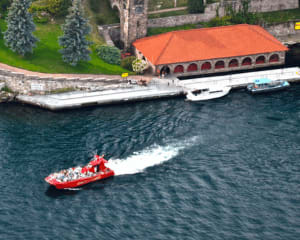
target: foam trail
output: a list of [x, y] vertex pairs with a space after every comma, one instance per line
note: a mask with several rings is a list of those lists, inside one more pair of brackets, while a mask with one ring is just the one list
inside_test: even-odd
[[139, 152], [137, 152], [130, 156], [125, 159], [112, 159], [105, 165], [115, 171], [115, 175], [133, 174], [138, 173], [143, 171], [147, 168], [156, 165], [160, 164], [173, 158], [178, 155], [179, 151], [191, 145], [196, 142], [196, 138], [192, 138], [192, 139], [185, 141], [171, 144], [167, 146], [154, 145]]
[[79, 191], [83, 189], [81, 188], [64, 188], [67, 190], [74, 191]]

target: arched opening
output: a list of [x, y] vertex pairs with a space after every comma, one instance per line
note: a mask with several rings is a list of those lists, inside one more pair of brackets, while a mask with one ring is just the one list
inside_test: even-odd
[[237, 59], [233, 59], [229, 62], [229, 66], [230, 68], [234, 67], [238, 67], [239, 65], [238, 60]]
[[170, 74], [170, 68], [166, 65], [162, 67], [160, 71], [160, 76], [164, 77]]
[[187, 71], [190, 72], [197, 71], [198, 69], [198, 68], [197, 64], [193, 63], [189, 65]]
[[224, 61], [218, 61], [217, 63], [216, 61], [215, 68], [216, 69], [220, 69], [225, 68], [225, 64]]
[[252, 65], [252, 61], [251, 58], [247, 57], [248, 58], [243, 59], [242, 64], [242, 66], [247, 66]]
[[263, 56], [259, 56], [256, 60], [256, 64], [264, 64], [265, 62], [265, 57]]
[[[112, 20], [113, 22], [118, 23], [120, 22], [120, 9], [118, 5], [116, 4], [115, 3], [112, 7], [112, 11], [113, 10], [111, 14]], [[103, 20], [103, 16], [102, 18], [98, 17], [97, 22], [100, 18], [101, 19]]]
[[[110, 35], [111, 39], [117, 48], [123, 49], [124, 45], [123, 39], [121, 35], [121, 31], [112, 28], [108, 31], [109, 33], [109, 37]], [[120, 26], [124, 25], [123, 24], [123, 19], [120, 15], [120, 8], [118, 4], [114, 3], [112, 6], [112, 9], [110, 17], [111, 17], [111, 21], [114, 23], [120, 23]], [[105, 22], [104, 16], [98, 14], [95, 18], [97, 22], [98, 25], [102, 25], [105, 24], [106, 20]], [[100, 5], [99, 3], [98, 5]]]
[[201, 69], [202, 70], [210, 70], [211, 68], [211, 63], [210, 62], [206, 62], [202, 64]]
[[271, 55], [271, 56], [269, 60], [269, 62], [279, 62], [279, 55], [278, 54], [275, 54]]
[[174, 70], [174, 73], [183, 73], [184, 71], [184, 67], [181, 65], [177, 65]]

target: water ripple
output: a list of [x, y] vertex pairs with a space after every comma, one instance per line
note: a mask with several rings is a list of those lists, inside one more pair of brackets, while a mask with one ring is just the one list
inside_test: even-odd
[[[202, 103], [190, 103], [177, 99], [108, 107], [92, 108], [56, 113], [14, 104], [0, 105], [0, 191], [1, 198], [0, 209], [0, 239], [100, 239], [104, 238], [121, 239], [264, 239], [297, 240], [300, 235], [300, 196], [299, 192], [300, 182], [299, 174], [300, 170], [300, 131], [300, 86], [296, 85], [289, 91], [271, 95], [251, 96], [242, 91], [235, 91], [225, 98]], [[85, 164], [96, 153], [105, 153], [110, 165], [117, 173], [115, 177], [73, 190], [60, 191], [50, 187], [43, 180], [49, 173], [68, 167]]]

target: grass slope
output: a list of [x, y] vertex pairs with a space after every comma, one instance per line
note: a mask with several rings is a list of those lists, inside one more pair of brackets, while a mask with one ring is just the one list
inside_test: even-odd
[[[71, 73], [94, 74], [120, 74], [128, 71], [116, 65], [110, 65], [99, 59], [94, 50], [91, 55], [91, 61], [87, 62], [80, 62], [75, 68], [63, 62], [61, 55], [59, 52], [60, 47], [58, 43], [58, 37], [62, 35], [62, 31], [59, 24], [37, 24], [37, 29], [34, 34], [40, 39], [33, 53], [23, 57], [13, 52], [5, 46], [2, 32], [0, 35], [0, 62], [13, 66], [33, 71], [48, 73]], [[0, 28], [3, 33], [6, 25], [2, 18], [0, 21]], [[95, 46], [91, 47], [95, 49]]]
[[197, 25], [195, 24], [187, 24], [185, 25], [177, 26], [173, 27], [169, 27], [153, 28], [148, 28], [147, 36], [149, 36], [165, 33], [167, 32], [181, 30], [185, 30], [197, 28]]

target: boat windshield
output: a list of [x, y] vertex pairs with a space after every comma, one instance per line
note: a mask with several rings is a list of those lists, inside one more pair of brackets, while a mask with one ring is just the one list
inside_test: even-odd
[[270, 84], [271, 82], [271, 80], [266, 78], [261, 78], [263, 79], [257, 79], [254, 81], [254, 85], [261, 85]]
[[210, 93], [219, 93], [224, 91], [221, 90], [217, 90], [213, 91], [210, 91]]
[[191, 92], [195, 95], [196, 95], [204, 93], [209, 91], [209, 89], [198, 89]]

